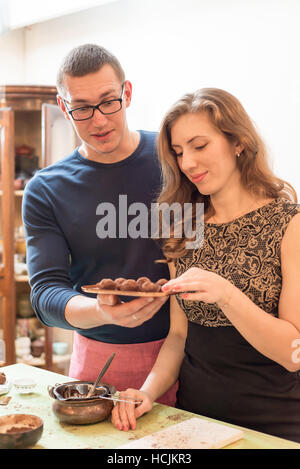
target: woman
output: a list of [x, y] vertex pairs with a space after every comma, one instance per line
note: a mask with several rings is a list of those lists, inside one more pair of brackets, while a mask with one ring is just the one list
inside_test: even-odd
[[129, 389], [121, 396], [143, 400], [137, 408], [120, 402], [114, 409], [111, 422], [119, 429], [135, 428], [137, 418], [152, 408], [153, 402], [179, 378], [179, 389], [177, 395], [177, 407], [202, 415], [300, 442], [300, 360], [296, 348], [300, 342], [300, 296], [299, 289], [300, 255], [300, 208], [296, 203], [296, 194], [291, 186], [274, 176], [268, 165], [265, 147], [249, 117], [238, 100], [225, 91], [217, 89], [202, 89], [179, 100], [164, 117], [159, 136], [159, 151], [164, 177], [164, 185], [158, 201], [167, 203], [180, 202], [204, 203], [204, 240], [200, 249], [186, 250], [186, 239], [172, 238], [163, 240], [163, 249], [170, 268], [171, 278], [163, 290], [177, 292], [171, 298], [171, 324], [169, 334], [150, 374], [140, 390]]

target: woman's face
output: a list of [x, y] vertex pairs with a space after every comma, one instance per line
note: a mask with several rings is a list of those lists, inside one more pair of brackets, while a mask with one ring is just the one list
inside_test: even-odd
[[239, 171], [236, 165], [236, 156], [241, 150], [240, 145], [231, 142], [218, 130], [212, 124], [206, 112], [199, 113], [188, 113], [181, 116], [173, 123], [171, 130], [171, 145], [173, 150], [176, 154], [177, 161], [180, 169], [193, 184], [195, 184], [201, 194], [206, 195], [211, 195], [215, 194], [239, 180]]

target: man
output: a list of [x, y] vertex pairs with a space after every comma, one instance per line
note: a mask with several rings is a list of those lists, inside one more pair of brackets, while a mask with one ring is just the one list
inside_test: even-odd
[[[124, 218], [124, 209], [120, 207], [119, 196], [126, 196], [127, 206], [138, 201], [149, 207], [160, 189], [160, 169], [155, 149], [156, 134], [152, 132], [129, 130], [126, 118], [126, 111], [130, 104], [132, 95], [132, 85], [125, 77], [120, 63], [110, 52], [96, 45], [86, 44], [72, 50], [63, 61], [57, 77], [58, 103], [65, 117], [70, 120], [81, 142], [81, 146], [61, 161], [38, 172], [26, 187], [23, 202], [23, 218], [27, 241], [27, 257], [30, 280], [32, 305], [39, 319], [48, 326], [54, 326], [74, 330], [74, 343], [69, 376], [82, 380], [94, 380], [108, 357], [114, 351], [116, 355], [105, 376], [105, 380], [121, 390], [142, 385], [153, 365], [160, 348], [169, 330], [169, 304], [165, 298], [137, 298], [123, 303], [116, 296], [84, 295], [80, 286], [95, 283], [104, 278], [136, 278], [147, 275], [152, 281], [168, 277], [168, 270], [165, 265], [154, 263], [162, 256], [157, 242], [149, 237], [129, 238], [120, 223]], [[115, 207], [120, 229], [106, 237], [99, 235], [100, 215], [104, 215], [103, 202], [105, 207]], [[175, 387], [159, 400], [170, 405], [175, 405]]]

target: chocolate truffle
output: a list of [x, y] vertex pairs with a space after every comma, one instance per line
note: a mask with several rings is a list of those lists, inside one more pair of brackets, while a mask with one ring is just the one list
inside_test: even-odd
[[1, 385], [5, 384], [6, 380], [6, 375], [4, 373], [0, 372], [0, 385]]
[[111, 279], [102, 279], [98, 284], [98, 285], [100, 289], [109, 290], [115, 290], [116, 288], [116, 283]]
[[121, 285], [122, 285], [122, 290], [125, 291], [137, 291], [138, 289], [136, 281], [132, 279], [127, 279], [129, 280], [125, 280]]

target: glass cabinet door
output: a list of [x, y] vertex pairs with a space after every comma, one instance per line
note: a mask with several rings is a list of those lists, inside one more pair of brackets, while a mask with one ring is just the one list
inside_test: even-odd
[[48, 166], [56, 162], [70, 154], [76, 147], [80, 145], [80, 141], [71, 124], [68, 120], [67, 121], [58, 105], [48, 104], [44, 103], [42, 106], [42, 167]]

